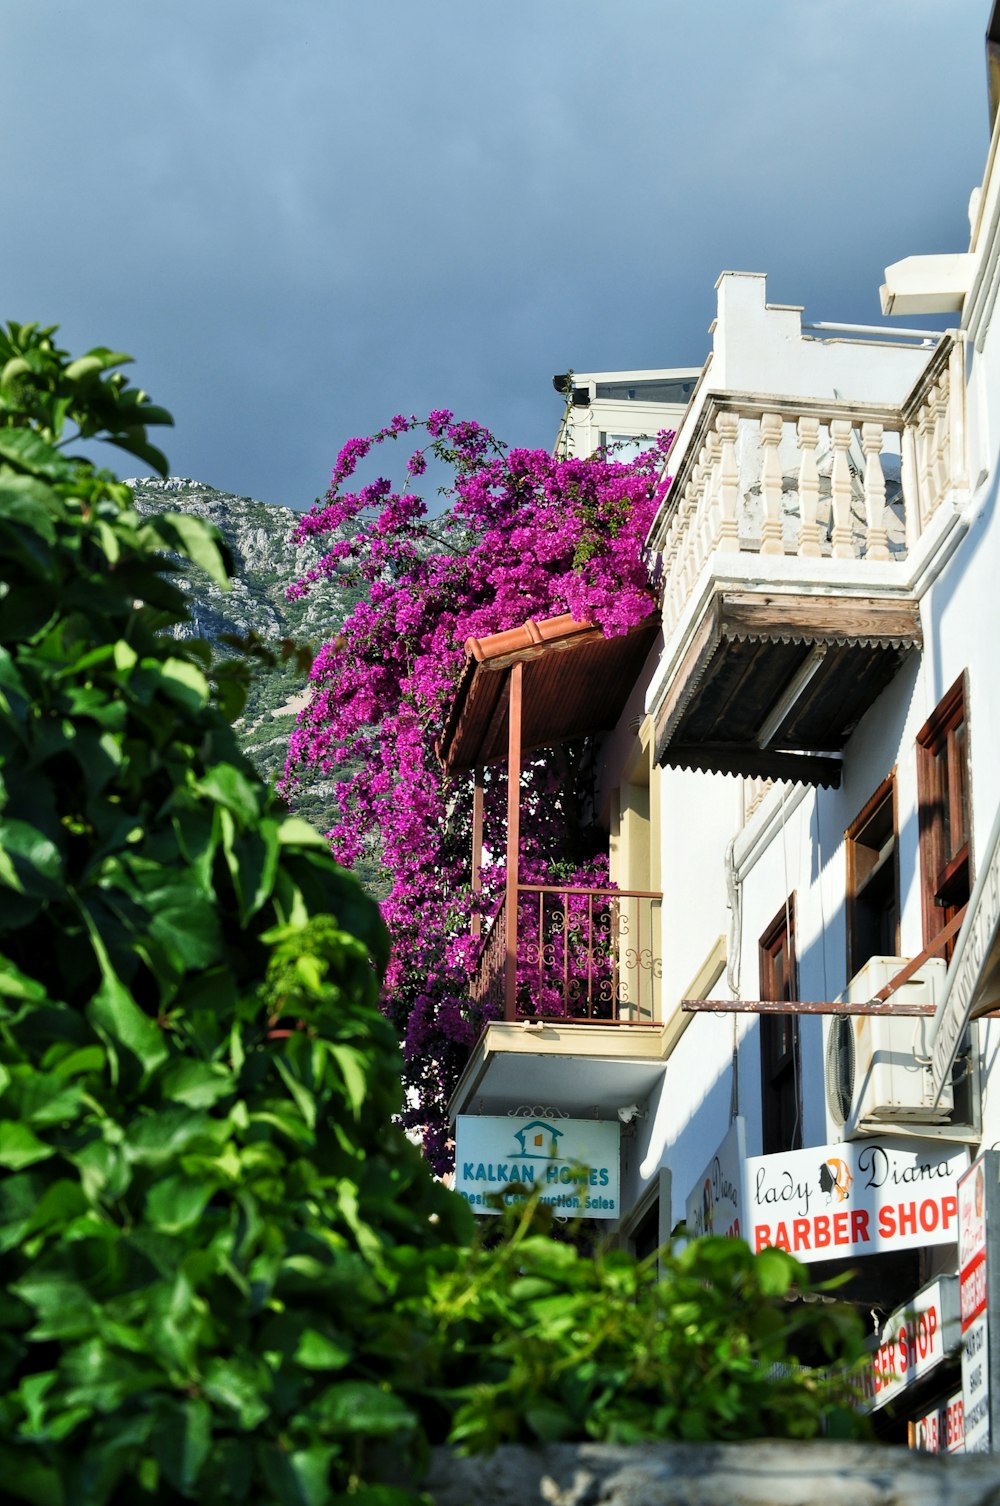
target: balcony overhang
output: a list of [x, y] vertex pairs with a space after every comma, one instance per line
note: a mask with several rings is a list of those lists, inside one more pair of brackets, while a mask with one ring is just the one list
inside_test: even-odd
[[521, 746], [523, 753], [615, 727], [659, 629], [659, 617], [652, 615], [627, 634], [606, 638], [599, 628], [564, 614], [483, 638], [466, 640], [466, 664], [438, 744], [438, 756], [447, 772], [453, 773], [502, 761], [508, 757], [508, 684], [513, 664], [523, 664]]
[[554, 1106], [574, 1117], [612, 1117], [620, 1107], [645, 1101], [666, 1072], [665, 1027], [580, 1024], [558, 1022], [528, 1023], [494, 1022], [486, 1026], [448, 1104], [450, 1118], [462, 1113], [501, 1114], [524, 1104]]
[[655, 709], [655, 755], [658, 763], [674, 767], [787, 779], [828, 786], [840, 784], [840, 760], [835, 756], [910, 654], [922, 646], [918, 605], [910, 597], [798, 594], [717, 584], [710, 591], [671, 673], [664, 678], [665, 692]]

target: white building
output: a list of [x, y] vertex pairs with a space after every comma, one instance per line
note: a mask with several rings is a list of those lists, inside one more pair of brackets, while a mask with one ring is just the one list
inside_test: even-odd
[[[545, 704], [553, 738], [580, 722], [580, 696], [603, 727], [603, 798], [612, 854], [614, 999], [604, 1010], [589, 995], [563, 1018], [523, 1017], [510, 985], [506, 1014], [479, 1041], [453, 1100], [454, 1114], [621, 1123], [619, 1193], [606, 1217], [639, 1249], [651, 1249], [683, 1221], [790, 1247], [822, 1273], [853, 1269], [849, 1295], [870, 1309], [883, 1339], [876, 1402], [886, 1435], [943, 1446], [959, 1393], [955, 1176], [1000, 1137], [1000, 973], [1000, 681], [1000, 333], [991, 327], [1000, 278], [1000, 128], [994, 129], [983, 185], [972, 195], [968, 252], [911, 259], [888, 269], [882, 307], [918, 330], [803, 325], [801, 309], [768, 304], [764, 275], [725, 272], [704, 369], [578, 375], [558, 443], [572, 452], [680, 423], [668, 468], [675, 479], [649, 537], [663, 564], [664, 598], [660, 631], [607, 642], [563, 618], [484, 641], [468, 670], [466, 707], [503, 683], [518, 713], [452, 729], [454, 768], [518, 753], [517, 723]], [[889, 1314], [916, 1301], [941, 1321], [925, 1356], [907, 1366]], [[500, 928], [483, 984], [501, 991], [515, 939]], [[919, 330], [922, 314], [953, 314], [948, 334]], [[515, 874], [505, 913], [519, 910]], [[561, 925], [570, 901], [554, 897]]]

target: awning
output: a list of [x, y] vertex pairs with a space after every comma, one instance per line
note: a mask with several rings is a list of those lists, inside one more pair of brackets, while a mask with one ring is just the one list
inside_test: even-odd
[[659, 618], [654, 614], [626, 634], [608, 638], [596, 627], [565, 614], [540, 621], [530, 620], [516, 629], [465, 642], [467, 661], [437, 746], [439, 759], [449, 774], [505, 760], [508, 753], [508, 683], [511, 666], [523, 663], [522, 750], [526, 752], [615, 727], [659, 631]]

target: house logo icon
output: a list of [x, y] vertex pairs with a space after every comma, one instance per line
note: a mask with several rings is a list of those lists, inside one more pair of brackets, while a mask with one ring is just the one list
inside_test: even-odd
[[532, 1158], [551, 1159], [557, 1155], [557, 1142], [563, 1132], [545, 1121], [536, 1119], [525, 1124], [514, 1133], [519, 1149], [513, 1153], [523, 1158]]

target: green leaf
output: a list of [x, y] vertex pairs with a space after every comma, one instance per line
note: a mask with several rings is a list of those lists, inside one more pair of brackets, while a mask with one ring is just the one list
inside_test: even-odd
[[166, 1479], [184, 1496], [192, 1496], [210, 1450], [212, 1441], [212, 1412], [206, 1402], [200, 1399], [193, 1399], [162, 1416], [154, 1436], [154, 1452]]
[[[209, 682], [199, 668], [188, 661], [170, 657], [157, 666], [162, 686], [166, 694], [189, 710], [198, 710], [208, 703], [210, 692]], [[155, 661], [143, 660], [143, 668], [149, 668]]]
[[178, 1232], [198, 1222], [215, 1190], [215, 1184], [206, 1180], [198, 1181], [187, 1175], [176, 1174], [154, 1184], [146, 1198], [146, 1217], [154, 1224], [169, 1233]]
[[38, 1139], [27, 1125], [0, 1119], [0, 1166], [17, 1171], [25, 1167], [47, 1159], [55, 1153], [53, 1147]]
[[241, 770], [231, 764], [220, 763], [213, 766], [197, 783], [196, 789], [199, 794], [217, 802], [227, 809], [244, 825], [256, 823], [260, 816], [262, 790], [258, 781], [252, 780]]
[[324, 1429], [337, 1433], [362, 1434], [374, 1437], [397, 1437], [415, 1431], [416, 1419], [403, 1400], [391, 1391], [369, 1382], [357, 1380], [337, 1383], [325, 1389], [311, 1408]]
[[59, 480], [71, 473], [71, 466], [58, 450], [36, 432], [29, 429], [0, 428], [0, 460], [5, 460], [17, 469], [39, 477]]
[[232, 1094], [235, 1086], [231, 1073], [225, 1069], [210, 1063], [193, 1060], [179, 1060], [167, 1066], [160, 1079], [162, 1096], [166, 1100], [183, 1103], [196, 1108], [207, 1108], [222, 1098]]
[[141, 1010], [118, 977], [108, 972], [86, 1010], [87, 1018], [99, 1032], [126, 1047], [139, 1061], [148, 1074], [168, 1056], [161, 1028]]
[[226, 591], [231, 590], [233, 563], [229, 550], [220, 532], [202, 519], [187, 514], [170, 512], [146, 519], [145, 530], [166, 547], [185, 556], [206, 572], [217, 586]]
[[332, 1506], [329, 1478], [331, 1465], [337, 1452], [327, 1445], [286, 1453], [273, 1445], [259, 1445], [259, 1456], [265, 1480], [274, 1500], [274, 1506]]
[[0, 1478], [10, 1499], [32, 1506], [69, 1506], [58, 1467], [43, 1462], [24, 1448], [14, 1448], [0, 1444]]
[[346, 1344], [314, 1329], [305, 1329], [300, 1338], [294, 1356], [295, 1362], [310, 1370], [339, 1370], [349, 1363], [353, 1353]]
[[328, 1043], [327, 1048], [340, 1067], [349, 1104], [355, 1116], [359, 1115], [367, 1096], [368, 1088], [365, 1055], [356, 1048], [338, 1043]]

